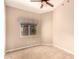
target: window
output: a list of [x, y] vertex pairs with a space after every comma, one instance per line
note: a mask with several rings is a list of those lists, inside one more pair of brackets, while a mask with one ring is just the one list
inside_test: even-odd
[[37, 29], [36, 31], [37, 24], [31, 23], [21, 23], [21, 35], [24, 36], [32, 35], [36, 35]]

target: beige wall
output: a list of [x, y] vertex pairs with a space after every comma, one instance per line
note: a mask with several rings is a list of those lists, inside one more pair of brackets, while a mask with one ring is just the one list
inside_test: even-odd
[[56, 8], [53, 12], [45, 13], [41, 15], [42, 21], [42, 29], [41, 27], [42, 31], [42, 43], [48, 45], [53, 45], [65, 50], [66, 51], [73, 54], [74, 52], [74, 37], [73, 39], [74, 35], [74, 22], [73, 18], [74, 20], [73, 16], [74, 18], [73, 9], [73, 2], [74, 1], [70, 0], [70, 3], [66, 3], [66, 1], [64, 6], [62, 6], [62, 5]]
[[43, 34], [41, 35], [42, 37], [42, 44], [44, 44], [48, 45], [52, 44], [52, 12], [47, 12], [49, 13], [45, 13], [41, 15], [42, 21], [41, 19], [42, 25], [41, 31], [43, 31], [41, 33]]
[[73, 48], [74, 44], [73, 46], [74, 42], [74, 37], [73, 39], [74, 35], [74, 19], [73, 21], [74, 17], [73, 19], [74, 16], [73, 11], [74, 13], [73, 8], [73, 2], [74, 1], [70, 0], [70, 3], [66, 3], [66, 1], [64, 6], [60, 6], [53, 11], [53, 17], [52, 26], [53, 30], [52, 34], [53, 32], [52, 39], [53, 37], [52, 41], [53, 39], [53, 45], [54, 45], [66, 50], [71, 53], [74, 53], [74, 46]]
[[7, 35], [6, 44], [6, 50], [9, 50], [22, 47], [26, 47], [27, 46], [40, 44], [40, 39], [41, 41], [40, 36], [41, 33], [39, 32], [38, 37], [30, 37], [28, 38], [29, 37], [23, 38], [20, 37], [20, 33], [19, 26], [18, 17], [21, 17], [19, 16], [23, 17], [30, 18], [28, 17], [33, 18], [39, 21], [39, 29], [40, 31], [40, 15], [38, 14], [33, 13], [25, 11], [18, 9], [10, 7], [6, 7], [6, 24], [7, 28], [6, 26], [7, 30], [7, 34], [6, 37]]

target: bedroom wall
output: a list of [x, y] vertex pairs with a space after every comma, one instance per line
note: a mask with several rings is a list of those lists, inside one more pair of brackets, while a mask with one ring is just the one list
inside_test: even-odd
[[70, 0], [70, 3], [66, 3], [66, 0], [64, 3], [66, 4], [64, 6], [62, 5], [56, 8], [54, 11], [42, 14], [41, 16], [42, 18], [42, 29], [41, 27], [42, 31], [41, 29], [42, 33], [42, 44], [45, 45], [50, 45], [55, 46], [59, 48], [72, 54], [74, 54], [74, 13], [73, 9], [74, 11], [73, 7], [74, 3], [73, 5], [73, 0]]
[[[18, 48], [25, 47], [33, 45], [39, 45], [41, 40], [40, 37], [41, 32], [40, 31], [40, 25], [41, 27], [40, 23], [41, 23], [40, 19], [40, 15], [38, 14], [37, 14], [30, 12], [25, 11], [15, 8], [7, 6], [6, 7], [6, 33], [7, 31], [6, 38], [6, 50], [9, 50]], [[35, 19], [39, 21], [39, 25], [38, 25], [39, 27], [38, 30], [39, 28], [38, 33], [39, 31], [38, 37], [31, 37], [21, 38], [20, 35], [19, 25], [18, 21], [18, 17], [21, 17], [19, 16], [23, 17], [30, 18], [28, 17]], [[27, 20], [26, 19], [26, 21], [27, 21]]]
[[48, 12], [48, 13], [41, 14], [41, 20], [42, 18], [41, 22], [42, 24], [41, 29], [42, 33], [41, 31], [42, 44], [45, 45], [52, 45], [52, 19], [53, 15], [52, 17], [52, 12]]
[[51, 44], [65, 50], [66, 51], [70, 52], [70, 53], [74, 54], [74, 13], [73, 9], [74, 11], [73, 7], [74, 3], [73, 5], [73, 0], [70, 0], [70, 3], [63, 2], [66, 4], [63, 6], [62, 5], [57, 8], [53, 11], [53, 16], [52, 27], [53, 29], [52, 34], [53, 32], [52, 39], [53, 37], [52, 41], [53, 39], [53, 44]]

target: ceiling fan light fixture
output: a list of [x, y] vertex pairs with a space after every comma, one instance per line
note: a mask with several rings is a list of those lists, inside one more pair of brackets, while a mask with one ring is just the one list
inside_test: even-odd
[[40, 8], [43, 8], [44, 5], [48, 5], [52, 7], [53, 7], [55, 6], [48, 1], [50, 0], [30, 0], [33, 2], [41, 2], [41, 4]]

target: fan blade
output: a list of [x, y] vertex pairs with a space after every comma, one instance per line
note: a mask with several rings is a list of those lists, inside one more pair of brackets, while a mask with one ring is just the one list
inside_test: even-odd
[[55, 6], [48, 2], [45, 3], [49, 5], [52, 7], [53, 7]]
[[40, 8], [43, 8], [43, 4], [42, 3]]

